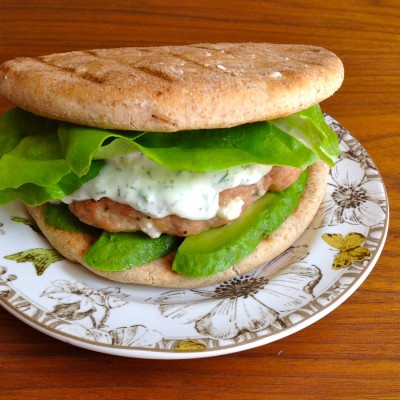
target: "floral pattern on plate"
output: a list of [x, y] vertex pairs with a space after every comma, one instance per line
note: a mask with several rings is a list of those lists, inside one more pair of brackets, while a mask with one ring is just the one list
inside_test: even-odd
[[[276, 323], [284, 325], [280, 319], [281, 316], [311, 301], [313, 297], [313, 288], [321, 278], [321, 272], [317, 267], [301, 261], [307, 256], [307, 246], [301, 246], [289, 250], [274, 261], [284, 266], [278, 275], [266, 277], [263, 269], [259, 269], [249, 274], [239, 276], [231, 280], [210, 288], [191, 290], [200, 300], [185, 304], [187, 290], [175, 290], [164, 293], [152, 302], [159, 303], [159, 311], [162, 316], [184, 324], [194, 324], [194, 328], [200, 335], [217, 339], [231, 339], [237, 337], [244, 332], [258, 332]], [[204, 298], [210, 301], [204, 302]]]
[[211, 287], [187, 290], [172, 290], [114, 283], [94, 275], [83, 268], [61, 258], [48, 244], [29, 219], [25, 210], [18, 202], [0, 207], [0, 301], [6, 309], [32, 326], [56, 338], [81, 347], [110, 354], [132, 357], [175, 359], [213, 356], [235, 352], [266, 344], [291, 334], [313, 323], [337, 307], [358, 288], [375, 265], [385, 241], [388, 224], [388, 205], [384, 185], [373, 162], [363, 148], [344, 127], [327, 115], [327, 121], [340, 139], [341, 155], [331, 172], [326, 195], [317, 214], [309, 228], [293, 246], [276, 259], [252, 272]]

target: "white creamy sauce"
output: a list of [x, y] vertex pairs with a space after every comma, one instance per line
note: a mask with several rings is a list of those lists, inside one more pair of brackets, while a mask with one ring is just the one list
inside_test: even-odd
[[161, 236], [162, 232], [155, 227], [150, 221], [146, 220], [142, 220], [139, 225], [140, 225], [141, 230], [151, 237], [152, 238], [157, 238]]
[[236, 197], [229, 201], [226, 205], [219, 207], [218, 211], [217, 212], [217, 216], [227, 220], [231, 220], [235, 219], [239, 217], [241, 213], [242, 207], [244, 205], [244, 201], [239, 197]]
[[[213, 218], [218, 215], [229, 220], [237, 218], [240, 214], [243, 203], [240, 198], [234, 198], [224, 207], [219, 208], [219, 193], [227, 189], [243, 185], [250, 185], [256, 183], [271, 170], [271, 166], [256, 164], [233, 167], [225, 170], [203, 173], [184, 171], [173, 171], [165, 168], [147, 158], [143, 153], [135, 152], [126, 156], [108, 159], [98, 175], [62, 201], [67, 204], [76, 201], [91, 199], [97, 200], [107, 197], [121, 204], [126, 204], [148, 216], [158, 218], [174, 215], [192, 220], [205, 220]], [[147, 227], [149, 231], [152, 227]]]

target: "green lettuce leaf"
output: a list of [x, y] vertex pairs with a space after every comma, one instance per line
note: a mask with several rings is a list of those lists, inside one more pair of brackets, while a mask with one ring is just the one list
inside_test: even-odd
[[137, 132], [98, 129], [54, 121], [34, 115], [19, 109], [11, 110], [0, 117], [0, 204], [18, 198], [30, 205], [37, 205], [52, 199], [59, 199], [79, 188], [87, 179], [99, 171], [101, 163], [93, 167], [94, 161], [128, 154], [134, 151], [141, 151], [154, 161], [168, 169], [204, 172], [225, 169], [233, 166], [254, 163], [273, 165], [286, 165], [300, 168], [304, 168], [316, 161], [320, 157], [330, 165], [339, 153], [337, 137], [325, 122], [322, 112], [318, 105], [286, 118], [265, 122], [259, 122], [226, 129], [202, 130], [171, 133]]
[[270, 165], [283, 165], [304, 168], [312, 164], [320, 157], [330, 164], [338, 154], [338, 143], [336, 135], [326, 124], [319, 106], [315, 106], [287, 118], [242, 125], [230, 128], [163, 133], [151, 132], [126, 132], [85, 127], [61, 122], [58, 134], [66, 158], [73, 171], [79, 175], [87, 172], [92, 159], [103, 159], [120, 156], [136, 151], [141, 151], [149, 158], [168, 169], [179, 171], [187, 171], [206, 172], [225, 169], [234, 166], [255, 163]]
[[35, 115], [18, 108], [14, 108], [3, 114], [0, 118], [0, 157], [9, 152], [19, 144], [20, 140], [27, 136], [33, 136], [45, 134], [54, 134], [57, 130], [58, 122], [56, 121], [41, 117]]
[[48, 186], [56, 184], [61, 178], [69, 173], [70, 169], [67, 162], [64, 158], [56, 135], [48, 135], [24, 136], [15, 147], [9, 152], [3, 155], [0, 159], [0, 174], [2, 178], [0, 181], [0, 189], [13, 188], [17, 188], [26, 183], [31, 183], [40, 186]]
[[58, 144], [57, 135], [57, 122], [31, 114], [20, 109], [16, 108], [9, 111], [2, 115], [0, 119], [0, 190], [8, 188], [16, 188], [26, 183], [32, 183], [45, 186], [54, 184], [63, 176], [70, 171]]
[[89, 180], [94, 178], [97, 175], [104, 164], [104, 160], [98, 160], [93, 162], [87, 174], [81, 177], [71, 172], [61, 178], [58, 182], [53, 185], [47, 186], [40, 186], [30, 183], [24, 184], [17, 188], [7, 188], [0, 191], [0, 204], [4, 204], [18, 199], [28, 206], [32, 207], [43, 204], [52, 200], [57, 200], [62, 199], [76, 190]]
[[298, 140], [315, 153], [322, 160], [327, 164], [332, 167], [340, 153], [337, 136], [328, 125], [325, 120], [319, 105], [315, 105], [303, 111], [284, 118], [277, 119], [270, 121], [272, 125], [289, 135]]
[[268, 122], [258, 122], [224, 129], [188, 131], [164, 134], [160, 133], [145, 134], [136, 140], [139, 149], [151, 159], [166, 168], [178, 171], [182, 170], [189, 171], [204, 172], [227, 169], [233, 166], [255, 163], [270, 165], [284, 165], [302, 168], [314, 163], [318, 158], [313, 151], [291, 136], [277, 129]]
[[[58, 136], [62, 151], [68, 164], [75, 173], [80, 176], [86, 174], [89, 169], [93, 159], [104, 159], [124, 155], [138, 149], [133, 140], [144, 133], [142, 132], [125, 132], [99, 129], [66, 123], [60, 123], [58, 130]], [[117, 139], [110, 142], [109, 139]]]
[[60, 199], [76, 190], [89, 180], [96, 176], [104, 164], [104, 160], [90, 162], [88, 168], [84, 171], [73, 172], [70, 164], [65, 157], [65, 152], [57, 134], [58, 132], [59, 122], [35, 115], [20, 109], [16, 108], [3, 114], [0, 119], [0, 205], [19, 199], [29, 206], [36, 206], [55, 199]]

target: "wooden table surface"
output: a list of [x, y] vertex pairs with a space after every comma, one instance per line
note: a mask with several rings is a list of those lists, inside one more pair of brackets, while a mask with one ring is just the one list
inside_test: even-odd
[[[386, 185], [391, 205], [391, 220], [387, 242], [381, 256], [369, 277], [345, 303], [320, 321], [297, 333], [279, 341], [240, 353], [206, 359], [171, 361], [146, 360], [118, 357], [84, 350], [53, 339], [29, 327], [0, 308], [0, 399], [123, 399], [127, 398], [200, 399], [220, 399], [347, 398], [351, 399], [400, 398], [400, 257], [400, 183], [400, 4], [398, 0], [354, 0], [350, 1], [300, 0], [272, 1], [252, 0], [244, 1], [194, 0], [169, 2], [165, 0], [129, 1], [100, 1], [0, 0], [0, 61], [19, 56], [30, 56], [70, 50], [139, 45], [174, 44], [202, 42], [243, 41], [314, 44], [325, 47], [337, 53], [343, 60], [346, 71], [345, 83], [337, 94], [323, 103], [323, 109], [342, 123], [361, 142], [377, 165]], [[0, 112], [7, 110], [11, 105], [0, 99]]]

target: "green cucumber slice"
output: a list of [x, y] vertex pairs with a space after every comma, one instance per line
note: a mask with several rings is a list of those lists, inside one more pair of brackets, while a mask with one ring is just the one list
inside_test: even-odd
[[298, 180], [285, 190], [279, 193], [269, 192], [253, 204], [244, 214], [241, 218], [223, 227], [213, 228], [194, 236], [187, 237], [178, 249], [173, 264], [172, 269], [178, 273], [192, 277], [202, 277], [212, 275], [224, 271], [251, 253], [262, 239], [276, 230], [294, 211], [306, 186], [308, 179], [308, 171], [303, 171]]

